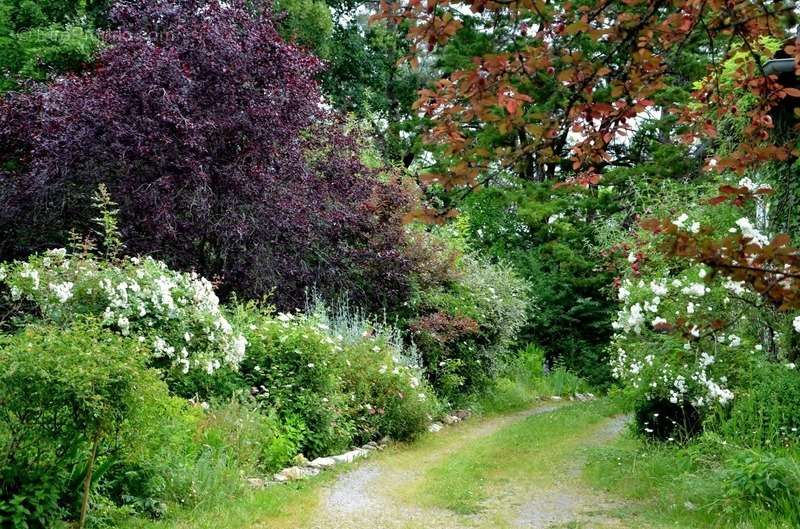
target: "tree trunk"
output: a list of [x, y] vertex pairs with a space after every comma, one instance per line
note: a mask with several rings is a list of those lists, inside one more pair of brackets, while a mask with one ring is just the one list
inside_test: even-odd
[[93, 440], [91, 454], [88, 463], [86, 475], [84, 482], [82, 503], [81, 506], [79, 522], [79, 529], [84, 529], [85, 525], [88, 508], [89, 497], [92, 479], [93, 469], [97, 453], [99, 443], [100, 435], [96, 434]]

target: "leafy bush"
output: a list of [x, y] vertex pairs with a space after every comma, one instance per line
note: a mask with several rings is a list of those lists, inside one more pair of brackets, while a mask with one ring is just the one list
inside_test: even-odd
[[716, 432], [731, 442], [754, 448], [774, 448], [795, 446], [800, 440], [800, 410], [797, 405], [800, 400], [800, 375], [794, 370], [780, 364], [765, 364], [750, 371], [729, 410], [724, 410], [709, 419], [709, 428]]
[[510, 358], [509, 352], [526, 320], [528, 285], [508, 265], [491, 263], [466, 254], [460, 261], [458, 267], [459, 274], [454, 281], [420, 290], [414, 301], [414, 309], [421, 315], [409, 322], [409, 328], [431, 382], [440, 394], [450, 400], [455, 401], [484, 388]]
[[345, 412], [355, 426], [355, 440], [357, 444], [378, 439], [387, 435], [397, 440], [406, 441], [413, 439], [426, 430], [428, 425], [439, 410], [438, 402], [417, 363], [416, 350], [405, 346], [399, 330], [384, 323], [377, 322], [343, 304], [332, 310], [317, 300], [311, 312], [341, 344], [339, 364]]
[[401, 218], [409, 203], [407, 193], [390, 179], [382, 181], [360, 161], [361, 143], [356, 132], [349, 133], [337, 117], [324, 110], [315, 78], [322, 65], [318, 59], [279, 37], [270, 12], [243, 0], [210, 3], [203, 0], [119, 1], [111, 11], [112, 31], [103, 32], [106, 42], [95, 67], [81, 77], [68, 76], [34, 92], [5, 98], [0, 106], [0, 214], [0, 255], [18, 259], [45, 248], [65, 245], [70, 230], [86, 233], [94, 215], [88, 199], [103, 182], [118, 203], [122, 238], [130, 255], [152, 255], [178, 270], [194, 270], [205, 277], [221, 279], [223, 296], [234, 292], [254, 300], [272, 292], [274, 303], [284, 310], [302, 306], [306, 289], [315, 285], [328, 297], [344, 295], [371, 309], [403, 302], [408, 292], [408, 262], [402, 252], [404, 234]]
[[0, 4], [0, 92], [17, 89], [25, 85], [26, 80], [44, 81], [58, 73], [79, 71], [90, 62], [100, 46], [100, 41], [94, 29], [107, 3], [105, 0], [95, 1], [66, 0], [55, 2], [24, 2], [3, 0]]
[[37, 318], [63, 325], [85, 315], [97, 317], [105, 328], [112, 329], [123, 336], [130, 336], [151, 347], [153, 365], [186, 373], [192, 368], [211, 373], [223, 365], [236, 367], [244, 355], [246, 340], [234, 330], [226, 317], [210, 282], [194, 274], [186, 274], [172, 271], [164, 264], [149, 257], [106, 261], [87, 254], [71, 254], [61, 248], [32, 256], [26, 261], [0, 266], [0, 285], [5, 284], [10, 292], [12, 300], [25, 303], [21, 310], [24, 319]]
[[324, 324], [304, 315], [280, 314], [275, 318], [257, 313], [253, 308], [253, 314], [247, 335], [249, 344], [247, 355], [241, 365], [241, 372], [256, 398], [266, 406], [277, 411], [282, 420], [295, 421], [303, 432], [300, 448], [310, 457], [328, 455], [349, 446], [353, 428], [352, 424], [344, 418], [338, 366], [338, 356], [342, 350], [341, 342], [328, 335]]
[[778, 512], [790, 519], [795, 523], [800, 523], [800, 509], [797, 499], [800, 494], [800, 468], [796, 461], [762, 452], [749, 451], [741, 453], [728, 464], [724, 476], [725, 498], [729, 504], [727, 508], [739, 511], [745, 511], [749, 509], [762, 509], [769, 512]]
[[66, 329], [49, 325], [29, 326], [17, 334], [0, 338], [0, 398], [4, 412], [0, 416], [0, 521], [6, 527], [49, 527], [52, 521], [60, 517], [76, 517], [84, 480], [96, 481], [107, 467], [95, 464], [96, 458], [110, 447], [111, 437], [138, 406], [141, 392], [161, 392], [166, 396], [166, 389], [154, 371], [145, 368], [146, 354], [139, 343], [110, 332], [93, 321], [76, 322]]
[[147, 516], [162, 517], [179, 508], [203, 508], [225, 501], [244, 490], [243, 477], [263, 475], [281, 468], [298, 452], [299, 441], [290, 424], [283, 424], [269, 411], [257, 405], [251, 397], [242, 397], [210, 402], [190, 402], [162, 396], [149, 399], [136, 421], [129, 423], [121, 430], [113, 465], [99, 486], [99, 491], [116, 504]]

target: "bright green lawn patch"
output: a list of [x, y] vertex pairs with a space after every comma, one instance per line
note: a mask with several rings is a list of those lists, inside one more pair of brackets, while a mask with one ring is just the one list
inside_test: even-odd
[[[592, 450], [584, 474], [593, 485], [626, 500], [640, 500], [630, 505], [642, 518], [670, 527], [729, 529], [790, 529], [798, 526], [786, 513], [794, 509], [788, 504], [775, 506], [772, 512], [750, 499], [737, 498], [731, 491], [731, 477], [736, 467], [733, 462], [747, 456], [747, 451], [723, 445], [713, 446], [708, 441], [688, 448], [648, 445], [637, 439], [621, 438], [611, 446]], [[764, 483], [777, 486], [784, 484], [771, 481], [780, 477], [764, 474]], [[798, 454], [785, 453], [781, 456], [787, 461], [792, 461]]]
[[271, 529], [282, 529], [304, 526], [318, 505], [320, 485], [335, 478], [337, 471], [329, 471], [307, 481], [270, 486], [262, 490], [255, 490], [234, 498], [227, 502], [215, 504], [213, 508], [179, 511], [163, 520], [155, 521], [139, 518], [130, 518], [119, 529], [243, 529], [248, 528]]
[[518, 485], [525, 482], [546, 482], [553, 479], [552, 470], [565, 463], [566, 458], [573, 458], [575, 451], [585, 439], [593, 434], [597, 425], [617, 411], [605, 400], [586, 404], [572, 405], [547, 413], [532, 416], [486, 437], [477, 440], [462, 450], [427, 470], [424, 475], [407, 493], [411, 502], [433, 507], [445, 508], [460, 514], [477, 513], [498, 485], [511, 483]]

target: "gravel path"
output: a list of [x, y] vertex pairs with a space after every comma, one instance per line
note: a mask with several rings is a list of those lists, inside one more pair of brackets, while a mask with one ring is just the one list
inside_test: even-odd
[[[310, 527], [314, 529], [466, 529], [474, 528], [511, 529], [549, 529], [577, 521], [591, 525], [578, 525], [583, 529], [622, 527], [612, 518], [606, 517], [605, 512], [615, 507], [613, 503], [594, 492], [587, 492], [578, 483], [583, 462], [581, 456], [571, 460], [548, 487], [530, 490], [511, 484], [489, 503], [479, 515], [459, 515], [448, 510], [403, 504], [396, 500], [402, 490], [422, 477], [425, 471], [476, 440], [489, 435], [533, 415], [552, 412], [565, 404], [549, 404], [516, 414], [461, 424], [443, 431], [431, 449], [423, 452], [398, 450], [383, 454], [374, 460], [364, 462], [354, 469], [343, 474], [323, 492], [320, 507]], [[626, 417], [617, 417], [601, 423], [580, 442], [583, 447], [606, 442], [620, 433]], [[497, 518], [516, 520], [509, 524], [497, 525]]]

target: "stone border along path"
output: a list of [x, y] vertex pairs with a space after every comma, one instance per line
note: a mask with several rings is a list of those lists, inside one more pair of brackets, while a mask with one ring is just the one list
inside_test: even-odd
[[[256, 477], [244, 478], [251, 487], [258, 488], [274, 484], [306, 479], [318, 475], [321, 471], [343, 463], [351, 463], [357, 460], [369, 457], [373, 451], [386, 449], [387, 444], [392, 441], [387, 437], [379, 443], [372, 441], [360, 447], [338, 455], [317, 458], [310, 462], [301, 454], [295, 457], [294, 461], [295, 465], [283, 469], [274, 475], [272, 481]], [[443, 417], [441, 422], [434, 422], [429, 425], [428, 432], [433, 433], [438, 433], [446, 426], [451, 426], [469, 418], [472, 413], [467, 410], [458, 410]], [[569, 397], [569, 400], [586, 401], [592, 400], [596, 397], [591, 393], [577, 393]], [[532, 410], [527, 410], [512, 416], [522, 415], [523, 417], [528, 416]], [[552, 396], [550, 400], [557, 401], [563, 400], [558, 396]], [[541, 409], [537, 408], [533, 411]]]

